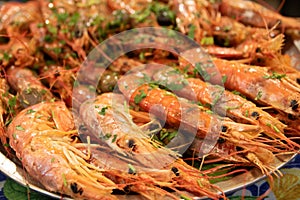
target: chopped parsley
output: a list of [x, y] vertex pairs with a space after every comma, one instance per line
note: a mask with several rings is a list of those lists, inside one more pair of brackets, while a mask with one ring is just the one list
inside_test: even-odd
[[262, 91], [259, 91], [257, 95], [254, 100], [258, 100], [261, 99], [262, 95]]
[[112, 142], [113, 144], [115, 142], [117, 138], [117, 134], [116, 133], [113, 137]]
[[213, 45], [214, 43], [214, 38], [212, 37], [203, 37], [200, 42], [201, 45]]
[[[205, 81], [211, 80], [210, 79], [211, 77], [205, 69], [203, 63], [199, 62], [195, 64], [194, 74], [195, 72], [200, 74]], [[209, 67], [209, 65], [205, 65], [208, 67]]]
[[14, 108], [16, 106], [17, 100], [16, 96], [13, 96], [13, 97], [9, 99], [8, 103], [9, 105], [9, 109], [10, 113], [14, 113], [13, 114], [15, 113]]
[[129, 164], [128, 163], [129, 171], [130, 174], [135, 174], [136, 172], [136, 170], [133, 165]]
[[225, 75], [223, 76], [222, 77], [222, 83], [224, 84], [227, 80], [227, 76]]
[[67, 187], [67, 182], [65, 174], [63, 172], [62, 177], [64, 186]]
[[271, 75], [264, 75], [263, 78], [268, 79], [279, 79], [279, 80], [287, 76], [285, 75], [287, 74], [281, 74], [274, 72], [273, 71]]
[[135, 104], [139, 104], [147, 95], [143, 90], [140, 90], [140, 94], [137, 94], [134, 98], [134, 100]]
[[108, 109], [107, 105], [106, 107], [102, 107], [100, 111], [97, 113], [104, 116], [106, 113], [107, 108]]
[[16, 130], [22, 131], [26, 130], [20, 125], [17, 125], [16, 128]]
[[196, 27], [195, 25], [191, 25], [189, 28], [188, 35], [189, 38], [194, 39]]
[[241, 96], [241, 97], [246, 99], [246, 96], [240, 93], [239, 91], [234, 90], [230, 92], [234, 93], [233, 94]]

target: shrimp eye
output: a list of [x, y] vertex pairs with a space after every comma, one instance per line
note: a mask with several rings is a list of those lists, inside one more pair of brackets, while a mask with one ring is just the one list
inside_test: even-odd
[[135, 146], [135, 141], [132, 139], [131, 138], [128, 142], [128, 147], [130, 148], [134, 148]]
[[123, 189], [123, 191], [127, 194], [131, 192], [131, 186], [130, 185], [126, 185]]
[[296, 110], [298, 107], [298, 102], [295, 100], [291, 100], [290, 104], [290, 108], [291, 106], [293, 110]]
[[79, 193], [81, 195], [83, 192], [83, 188], [78, 188], [78, 187], [77, 183], [71, 183], [70, 187], [71, 187], [72, 192], [76, 194], [77, 193]]
[[296, 80], [299, 85], [300, 83], [300, 78], [297, 78]]
[[221, 126], [221, 130], [222, 132], [226, 132], [228, 128], [226, 127], [228, 126]]
[[74, 33], [74, 36], [77, 38], [81, 38], [83, 35], [82, 29], [81, 31], [79, 28], [77, 28]]
[[254, 116], [256, 120], [259, 116], [259, 113], [255, 111], [254, 112], [253, 111], [251, 115], [253, 118]]
[[288, 114], [288, 119], [292, 120], [296, 120], [296, 117], [294, 115], [290, 114]]
[[172, 167], [172, 169], [171, 169], [173, 173], [177, 176], [181, 175], [179, 174], [179, 170], [175, 167]]
[[256, 53], [261, 53], [262, 51], [260, 47], [257, 47], [255, 50]]
[[238, 146], [236, 148], [237, 151], [243, 151], [243, 148]]
[[157, 21], [160, 26], [169, 26], [174, 24], [174, 19], [173, 19], [171, 14], [169, 13], [171, 12], [165, 11], [159, 11], [158, 15], [157, 16]]
[[60, 76], [60, 74], [59, 70], [56, 70], [54, 74], [55, 78], [56, 77]]
[[221, 143], [219, 144], [226, 142], [226, 140], [225, 139], [220, 137], [217, 141], [219, 142], [217, 143]]

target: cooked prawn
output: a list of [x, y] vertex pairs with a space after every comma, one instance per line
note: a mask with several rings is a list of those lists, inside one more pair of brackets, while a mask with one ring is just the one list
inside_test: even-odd
[[[239, 95], [226, 90], [217, 85], [213, 85], [204, 82], [200, 79], [194, 78], [189, 78], [185, 79], [179, 72], [174, 69], [170, 68], [166, 68], [164, 69], [160, 68], [153, 76], [154, 80], [159, 83], [163, 83], [169, 85], [187, 81], [187, 85], [183, 85], [182, 89], [178, 90], [174, 90], [174, 93], [182, 97], [189, 99], [193, 101], [196, 96], [196, 101], [200, 101], [204, 105], [210, 105], [214, 111], [221, 115], [225, 114], [236, 122], [251, 124], [259, 126], [263, 129], [265, 134], [272, 138], [276, 139], [280, 139], [290, 144], [292, 148], [299, 145], [287, 138], [284, 134], [284, 130], [287, 126], [260, 108], [250, 101], [244, 98]], [[191, 89], [192, 93], [188, 90]], [[284, 144], [281, 145], [285, 146]]]
[[[275, 77], [273, 77], [268, 68], [243, 64], [239, 63], [235, 61], [228, 61], [220, 59], [213, 59], [210, 64], [214, 64], [217, 69], [218, 69], [220, 74], [224, 77], [226, 77], [226, 81], [224, 83], [225, 88], [232, 91], [234, 90], [239, 92], [244, 95], [248, 98], [263, 105], [270, 106], [274, 108], [293, 115], [295, 116], [299, 116], [300, 107], [298, 107], [298, 103], [300, 100], [300, 93], [299, 95], [300, 88], [286, 80], [287, 78], [283, 79]], [[205, 67], [205, 68], [201, 70], [207, 70], [206, 72], [209, 77], [208, 81], [214, 84], [223, 84], [219, 77], [215, 76], [209, 76], [215, 73], [209, 68], [202, 64], [201, 59], [198, 58], [198, 64], [200, 68]], [[192, 51], [196, 50], [191, 50], [184, 53], [188, 58], [193, 57]], [[185, 63], [183, 60], [181, 63], [182, 66], [186, 67]]]
[[22, 164], [27, 171], [34, 179], [42, 184], [47, 189], [51, 191], [64, 193], [78, 198], [109, 199], [116, 199], [110, 194], [116, 186], [112, 181], [102, 175], [101, 170], [96, 168], [92, 169], [84, 169], [77, 164], [68, 162], [67, 155], [64, 153], [67, 149], [77, 162], [85, 157], [85, 153], [76, 151], [76, 140], [71, 139], [77, 134], [73, 131], [74, 126], [71, 114], [62, 102], [55, 102], [53, 103], [41, 103], [28, 108], [20, 112], [13, 120], [9, 126], [6, 135], [9, 139], [10, 143], [10, 147], [14, 149], [17, 157], [21, 160]]
[[[89, 101], [84, 104], [81, 108], [81, 115], [86, 127], [89, 131], [89, 135], [100, 143], [108, 145], [111, 149], [111, 153], [115, 152], [115, 153], [119, 154], [118, 158], [126, 161], [125, 170], [129, 162], [137, 171], [145, 172], [145, 176], [151, 177], [155, 180], [155, 184], [163, 187], [166, 186], [176, 190], [176, 188], [180, 188], [190, 192], [196, 195], [205, 195], [214, 198], [219, 196], [210, 192], [214, 189], [205, 178], [199, 175], [200, 171], [186, 164], [179, 158], [177, 153], [171, 151], [171, 150], [161, 146], [150, 138], [146, 133], [142, 132], [140, 128], [133, 123], [129, 113], [126, 113], [126, 107], [124, 107], [124, 97], [118, 94], [109, 93], [105, 93], [98, 96], [93, 102]], [[162, 176], [165, 171], [174, 172], [176, 176], [171, 176], [170, 182], [168, 183], [168, 179], [159, 182], [160, 178], [156, 177], [161, 170]], [[111, 163], [110, 168], [124, 168], [124, 164], [116, 166], [115, 163]], [[131, 188], [133, 191], [141, 193], [140, 189], [137, 185]], [[92, 118], [92, 111], [96, 114], [96, 120]], [[96, 124], [100, 125], [100, 130], [96, 128]], [[202, 183], [204, 187], [199, 186], [198, 181]], [[145, 191], [143, 195], [148, 194]], [[156, 175], [152, 172], [157, 172]], [[97, 134], [95, 135], [95, 129]]]
[[[209, 112], [205, 109], [176, 97], [175, 95], [159, 88], [148, 84], [143, 84], [143, 71], [138, 71], [140, 72], [130, 74], [130, 75], [122, 77], [119, 82], [119, 88], [124, 95], [128, 98], [130, 103], [138, 106], [143, 110], [155, 114], [159, 119], [164, 120], [172, 127], [182, 128], [186, 131], [191, 132], [196, 130], [196, 138], [204, 138], [208, 136], [212, 148], [216, 144], [212, 141], [220, 136], [220, 137], [229, 141], [240, 147], [252, 152], [249, 158], [252, 163], [261, 169], [263, 173], [267, 173], [268, 169], [274, 169], [271, 162], [265, 162], [258, 158], [259, 154], [255, 159], [253, 155], [256, 151], [249, 147], [266, 148], [272, 155], [272, 161], [275, 158], [271, 151], [280, 151], [260, 141], [260, 136], [261, 130], [259, 126], [242, 124], [234, 122], [227, 118], [222, 118]], [[187, 113], [192, 114], [193, 118], [193, 123], [190, 123], [191, 119], [186, 116]], [[204, 152], [209, 155], [211, 149]], [[201, 151], [201, 146], [197, 148]], [[254, 159], [260, 160], [260, 162], [254, 160]], [[159, 106], [153, 106], [155, 105], [161, 105]]]
[[220, 12], [224, 15], [231, 17], [236, 17], [234, 18], [246, 24], [263, 28], [267, 27], [271, 28], [272, 27], [279, 22], [279, 28], [286, 29], [300, 29], [300, 21], [296, 19], [283, 16], [276, 12], [266, 8], [259, 4], [252, 1], [238, 0], [222, 0], [220, 7]]
[[25, 108], [31, 105], [33, 105], [43, 101], [51, 101], [54, 97], [47, 87], [44, 86], [41, 82], [38, 77], [35, 76], [33, 72], [29, 69], [23, 68], [11, 68], [7, 71], [7, 75], [8, 81], [10, 85], [18, 94], [18, 98], [17, 98], [21, 105], [21, 106]]

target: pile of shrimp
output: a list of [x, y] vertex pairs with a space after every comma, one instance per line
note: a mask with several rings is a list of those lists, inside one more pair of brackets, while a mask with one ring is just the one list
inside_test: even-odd
[[[213, 183], [216, 179], [243, 173], [255, 168], [272, 180], [272, 176], [282, 176], [275, 162], [283, 155], [293, 155], [299, 151], [300, 125], [300, 73], [291, 61], [291, 57], [283, 52], [286, 38], [298, 39], [300, 29], [300, 20], [282, 16], [275, 11], [253, 2], [241, 0], [164, 0], [158, 1], [100, 0], [96, 1], [72, 0], [36, 0], [24, 3], [8, 2], [0, 6], [0, 138], [7, 157], [16, 159], [30, 177], [49, 191], [77, 199], [116, 199], [129, 198], [133, 194], [138, 195], [139, 199], [190, 199], [203, 196], [213, 199], [227, 199], [222, 189]], [[90, 52], [108, 38], [123, 31], [143, 27], [160, 27], [177, 31], [195, 41], [211, 59], [207, 60], [197, 56], [198, 48], [185, 50], [178, 55], [159, 49], [141, 49], [130, 52], [112, 61], [108, 68], [86, 65], [89, 75], [78, 83], [78, 75]], [[88, 85], [97, 82], [96, 86]], [[220, 74], [216, 76], [216, 68]]]

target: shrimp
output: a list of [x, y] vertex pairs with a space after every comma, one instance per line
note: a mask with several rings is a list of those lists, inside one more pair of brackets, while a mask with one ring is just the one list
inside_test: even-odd
[[[119, 199], [111, 193], [116, 189], [127, 191], [129, 190], [138, 192], [143, 196], [149, 199], [153, 197], [161, 198], [165, 195], [177, 200], [176, 195], [154, 186], [158, 184], [163, 187], [172, 186], [172, 178], [176, 175], [170, 170], [163, 170], [144, 172], [138, 172], [139, 168], [128, 167], [128, 163], [112, 156], [110, 150], [105, 147], [98, 144], [85, 143], [81, 143], [71, 115], [64, 103], [58, 102], [40, 103], [25, 109], [17, 115], [9, 126], [6, 135], [9, 139], [11, 148], [15, 150], [17, 156], [29, 175], [35, 180], [43, 185], [47, 190], [65, 194], [78, 199]], [[112, 161], [115, 165], [127, 167], [123, 170], [112, 169], [107, 161]]]
[[21, 105], [21, 106], [25, 108], [31, 105], [33, 105], [43, 101], [50, 101], [54, 98], [52, 94], [48, 89], [48, 88], [43, 85], [42, 84], [39, 79], [35, 76], [31, 70], [24, 68], [15, 68], [11, 67], [7, 72], [8, 83], [9, 83], [12, 88], [13, 89], [18, 92], [18, 96], [17, 98]]
[[300, 30], [300, 21], [296, 19], [283, 16], [271, 10], [266, 8], [259, 4], [251, 1], [239, 0], [222, 0], [220, 7], [220, 12], [224, 15], [231, 17], [233, 17], [238, 20], [246, 24], [254, 26], [263, 28], [267, 27], [271, 28], [272, 27], [279, 22], [278, 28], [287, 29], [295, 29]]
[[198, 1], [190, 0], [183, 1], [185, 0], [177, 0], [173, 2], [173, 10], [175, 10], [176, 16], [176, 22], [179, 29], [183, 34], [187, 34], [193, 39], [200, 43], [202, 38], [207, 35], [211, 34], [211, 28], [210, 24], [218, 17], [218, 14], [211, 4], [205, 0]]
[[8, 36], [12, 36], [17, 34], [19, 33], [23, 33], [29, 30], [29, 27], [31, 23], [40, 21], [41, 19], [41, 13], [39, 9], [38, 2], [36, 1], [30, 1], [25, 3], [13, 2], [8, 2], [2, 5], [1, 4], [0, 13], [1, 19], [0, 26], [0, 30], [3, 34], [4, 31]]
[[[272, 146], [263, 143], [261, 136], [260, 138], [261, 131], [260, 127], [256, 125], [251, 125], [236, 123], [229, 119], [215, 115], [203, 108], [179, 98], [178, 98], [171, 93], [154, 86], [147, 84], [143, 84], [141, 77], [141, 71], [122, 77], [118, 83], [120, 91], [128, 98], [130, 103], [134, 105], [138, 105], [141, 109], [147, 112], [150, 112], [162, 120], [165, 120], [170, 126], [179, 128], [179, 126], [188, 132], [197, 130], [196, 138], [204, 138], [207, 134], [211, 140], [217, 140], [218, 136], [229, 141], [237, 146], [245, 149], [245, 151], [252, 155], [249, 159], [251, 163], [261, 169], [264, 174], [269, 169], [276, 169], [272, 166], [272, 162], [264, 162], [260, 155], [256, 155], [255, 150], [251, 147], [258, 147], [266, 148], [272, 155], [272, 159], [274, 162], [275, 156], [271, 151], [281, 151], [275, 148], [274, 150]], [[187, 113], [192, 114], [194, 120], [192, 124], [190, 119], [188, 119]], [[202, 148], [198, 146], [198, 151]], [[158, 107], [152, 105], [156, 105], [161, 105]], [[256, 157], [252, 156], [253, 152]], [[198, 108], [198, 114], [196, 111]]]
[[[235, 61], [228, 61], [220, 59], [214, 58], [210, 64], [214, 64], [217, 68], [222, 76], [226, 78], [226, 81], [224, 83], [225, 88], [232, 91], [237, 91], [244, 95], [248, 98], [263, 105], [270, 106], [274, 108], [295, 116], [299, 116], [300, 107], [298, 107], [298, 103], [300, 100], [300, 93], [299, 95], [300, 88], [295, 84], [291, 84], [291, 82], [288, 78], [284, 77], [284, 78], [275, 76], [271, 73], [267, 67], [254, 66], [250, 65], [242, 64]], [[198, 61], [199, 68], [204, 67], [208, 75], [209, 82], [215, 84], [223, 84], [219, 77], [210, 76], [210, 74], [214, 74], [209, 67], [206, 67], [201, 63], [201, 59], [197, 58], [199, 62]], [[188, 58], [193, 57], [193, 49], [183, 53]], [[186, 67], [186, 62], [182, 60], [180, 65]]]
[[[117, 187], [114, 183], [103, 175], [99, 169], [95, 168], [84, 168], [85, 162], [81, 164], [79, 162], [87, 157], [84, 152], [79, 152], [76, 148], [76, 135], [74, 131], [74, 125], [71, 114], [65, 106], [63, 102], [54, 102], [52, 103], [41, 103], [30, 107], [20, 112], [13, 120], [9, 126], [6, 135], [9, 139], [11, 148], [15, 150], [17, 156], [26, 170], [34, 179], [42, 184], [46, 189], [50, 191], [63, 193], [77, 198], [100, 199], [116, 199], [111, 195], [112, 189]], [[70, 151], [71, 158], [76, 161], [71, 162], [67, 159], [65, 151]]]
[[[129, 113], [126, 114], [122, 103], [125, 99], [120, 95], [109, 93], [104, 93], [96, 97], [92, 104], [89, 100], [81, 106], [80, 112], [86, 128], [91, 136], [93, 138], [100, 143], [104, 143], [110, 147], [112, 151], [110, 152], [117, 151], [115, 153], [119, 154], [118, 159], [126, 161], [125, 168], [126, 170], [129, 162], [138, 172], [140, 171], [155, 180], [156, 180], [155, 185], [166, 186], [173, 189], [180, 188], [190, 192], [196, 195], [206, 195], [215, 198], [218, 196], [209, 190], [213, 188], [205, 178], [201, 178], [200, 171], [186, 164], [179, 158], [177, 154], [168, 149], [163, 147], [151, 140], [149, 136], [143, 132], [133, 123]], [[158, 182], [158, 176], [160, 171], [163, 172], [165, 171], [174, 172], [175, 176], [165, 176], [162, 172], [163, 177], [170, 177], [162, 182]], [[102, 133], [95, 135], [91, 135], [91, 132], [97, 130], [94, 123], [99, 123]], [[118, 167], [123, 169], [124, 165], [116, 165], [112, 162], [112, 166], [107, 166], [110, 168]], [[95, 122], [91, 117], [93, 111], [98, 116]], [[140, 193], [138, 186], [135, 186], [130, 189]], [[199, 186], [198, 181], [202, 183], [204, 187]], [[154, 168], [157, 173], [153, 174]]]
[[[233, 93], [226, 90], [217, 85], [213, 85], [204, 82], [200, 79], [194, 78], [187, 78], [188, 85], [179, 90], [173, 91], [178, 95], [187, 99], [194, 100], [194, 96], [192, 95], [194, 93], [197, 101], [204, 105], [211, 105], [214, 111], [221, 115], [225, 112], [227, 116], [237, 122], [251, 124], [259, 126], [263, 129], [265, 134], [272, 138], [281, 140], [289, 143], [292, 149], [294, 146], [299, 147], [299, 145], [287, 138], [284, 134], [284, 130], [287, 126], [269, 114], [258, 107], [253, 103], [237, 94], [233, 94]], [[179, 82], [183, 82], [184, 78], [179, 72], [173, 69], [169, 68], [164, 69], [160, 68], [153, 76], [153, 79], [159, 83], [163, 83], [169, 85], [175, 84]], [[193, 93], [189, 92], [190, 87]], [[283, 148], [285, 146], [282, 142]]]
[[261, 59], [265, 56], [269, 56], [274, 54], [280, 50], [283, 44], [282, 35], [275, 36], [277, 33], [273, 30], [267, 30], [260, 28], [248, 27], [229, 17], [222, 16], [214, 6], [205, 1], [175, 1], [174, 6], [177, 11], [177, 22], [180, 31], [184, 34], [186, 34], [196, 40], [210, 54], [220, 58], [224, 58], [247, 59], [248, 61]]

